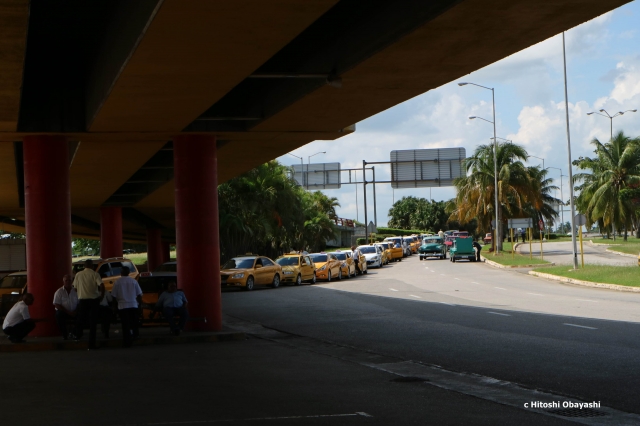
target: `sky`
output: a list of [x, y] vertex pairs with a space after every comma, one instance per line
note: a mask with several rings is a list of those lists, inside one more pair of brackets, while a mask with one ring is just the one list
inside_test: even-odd
[[[463, 81], [495, 88], [497, 136], [524, 146], [530, 156], [529, 165], [541, 165], [543, 159], [556, 186], [560, 187], [560, 174], [568, 175], [568, 162], [563, 71], [562, 38], [559, 34], [461, 78], [406, 101], [358, 123], [355, 132], [335, 141], [314, 141], [292, 152], [306, 161], [308, 156], [325, 150], [311, 159], [311, 163], [340, 162], [342, 168], [362, 168], [362, 162], [389, 161], [390, 150], [464, 147], [469, 157], [479, 145], [490, 143], [493, 136], [492, 124], [480, 120], [468, 120], [469, 115], [492, 119], [491, 91], [470, 85], [460, 87], [457, 83]], [[586, 113], [604, 108], [613, 116], [616, 112], [640, 108], [640, 32], [637, 25], [640, 18], [640, 2], [632, 2], [566, 32], [567, 71], [571, 146], [572, 159], [593, 154], [592, 139], [607, 141], [610, 133], [610, 119]], [[392, 190], [390, 184], [377, 184], [376, 189], [378, 226], [386, 226], [388, 219], [387, 214], [393, 203], [406, 195], [448, 201], [455, 196], [455, 187]], [[360, 185], [343, 185], [341, 189], [323, 190], [324, 194], [339, 199], [338, 217], [364, 220], [363, 191]], [[640, 111], [627, 113], [612, 120], [614, 133], [621, 130], [631, 137], [640, 136]], [[389, 180], [390, 170], [388, 165], [377, 165], [376, 180]], [[367, 185], [368, 220], [373, 220], [372, 185]], [[277, 160], [286, 165], [299, 164], [300, 159], [285, 154]], [[563, 176], [563, 197], [569, 199], [568, 179]], [[567, 209], [564, 215], [567, 222], [569, 214]]]

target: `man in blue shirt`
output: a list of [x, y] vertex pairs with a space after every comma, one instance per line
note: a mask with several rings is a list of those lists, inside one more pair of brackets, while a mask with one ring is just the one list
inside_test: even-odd
[[[154, 317], [157, 311], [161, 311], [168, 322], [170, 327], [170, 331], [175, 335], [179, 335], [182, 330], [183, 330], [188, 317], [188, 310], [187, 312], [188, 302], [182, 291], [177, 291], [177, 286], [176, 282], [169, 282], [167, 290], [160, 295], [153, 311], [150, 315], [150, 319]], [[174, 316], [179, 316], [179, 322], [177, 326], [176, 325]]]

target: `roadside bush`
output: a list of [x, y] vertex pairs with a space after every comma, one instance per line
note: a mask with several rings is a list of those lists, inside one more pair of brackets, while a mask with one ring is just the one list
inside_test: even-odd
[[383, 234], [389, 234], [386, 236], [403, 236], [408, 235], [425, 233], [425, 231], [417, 230], [408, 230], [400, 229], [388, 228], [378, 227], [378, 233], [382, 235]]
[[364, 238], [357, 238], [356, 242], [358, 246], [363, 245], [367, 244], [366, 243], [366, 239]]
[[558, 235], [554, 233], [550, 233], [552, 234], [548, 234], [548, 238], [549, 240], [558, 239]]

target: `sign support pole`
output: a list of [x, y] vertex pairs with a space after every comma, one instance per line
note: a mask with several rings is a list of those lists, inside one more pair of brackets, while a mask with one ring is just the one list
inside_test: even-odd
[[514, 231], [512, 227], [510, 230], [511, 241], [512, 247], [512, 258], [515, 258], [515, 252], [514, 235]]
[[580, 244], [581, 262], [582, 268], [584, 268], [584, 258], [583, 245], [582, 230], [582, 226], [580, 226], [579, 229], [579, 240]]
[[369, 237], [368, 229], [367, 227], [368, 223], [367, 212], [367, 198], [366, 183], [367, 185], [366, 178], [366, 174], [365, 170], [366, 166], [366, 162], [367, 161], [363, 160], [363, 181], [364, 203], [364, 212], [365, 234], [365, 241], [368, 241]]
[[540, 242], [541, 256], [541, 260], [543, 260], [543, 230], [540, 230]]
[[530, 260], [532, 260], [532, 228], [528, 228], [527, 231], [528, 235], [529, 233], [530, 250]]

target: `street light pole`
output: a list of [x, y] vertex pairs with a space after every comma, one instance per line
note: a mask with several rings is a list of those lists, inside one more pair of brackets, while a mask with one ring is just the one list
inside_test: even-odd
[[[495, 111], [495, 93], [494, 89], [473, 83], [465, 82], [461, 82], [457, 85], [462, 86], [469, 84], [492, 91], [493, 121], [482, 119], [493, 124], [494, 142], [494, 186], [495, 208], [495, 239], [491, 238], [495, 241], [495, 253], [499, 255], [499, 246], [501, 229], [499, 221], [499, 211], [498, 188], [498, 178], [497, 155], [498, 144], [497, 141]], [[480, 118], [472, 116], [468, 119]]]
[[298, 156], [291, 153], [288, 153], [288, 154], [297, 158], [300, 159], [301, 163], [301, 169], [300, 169], [302, 177], [303, 182], [301, 183], [303, 184], [302, 186], [304, 187], [304, 172], [303, 174], [304, 168], [303, 157]]
[[538, 157], [533, 155], [529, 155], [529, 157], [537, 158], [538, 159], [542, 160], [543, 170], [545, 169], [545, 162], [544, 158]]
[[309, 172], [310, 158], [317, 155], [322, 154], [326, 154], [326, 152], [322, 151], [324, 152], [318, 152], [312, 155], [308, 156], [307, 173], [307, 184], [306, 188], [308, 191], [308, 180], [309, 180], [308, 176]]

